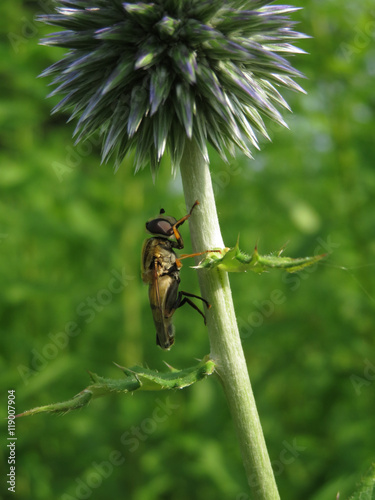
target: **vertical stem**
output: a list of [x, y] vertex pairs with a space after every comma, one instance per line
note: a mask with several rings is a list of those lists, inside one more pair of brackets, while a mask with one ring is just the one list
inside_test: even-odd
[[[202, 296], [213, 306], [207, 313], [207, 326], [211, 349], [211, 356], [217, 364], [217, 371], [223, 385], [238, 436], [245, 469], [254, 500], [279, 500], [279, 496], [254, 399], [237, 325], [227, 272], [216, 270], [200, 270], [198, 274]], [[193, 250], [197, 252], [224, 246], [220, 230], [209, 167], [204, 161], [199, 149], [194, 141], [187, 141], [180, 168], [187, 210], [191, 208], [195, 200], [199, 200], [200, 206], [195, 209], [189, 221]]]

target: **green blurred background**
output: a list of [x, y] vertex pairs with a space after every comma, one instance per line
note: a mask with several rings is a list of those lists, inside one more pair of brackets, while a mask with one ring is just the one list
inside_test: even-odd
[[[212, 171], [224, 241], [230, 247], [241, 233], [241, 248], [250, 252], [256, 243], [263, 254], [278, 249], [288, 241], [286, 255], [298, 257], [332, 250], [332, 254], [311, 272], [289, 275], [278, 271], [262, 275], [232, 275], [231, 282], [244, 348], [265, 435], [282, 499], [334, 500], [338, 490], [345, 499], [374, 459], [374, 385], [375, 381], [374, 323], [375, 207], [374, 142], [375, 8], [370, 0], [293, 1], [305, 8], [295, 14], [300, 30], [314, 37], [299, 44], [311, 55], [295, 57], [295, 65], [309, 77], [302, 83], [309, 95], [287, 94], [294, 113], [286, 117], [291, 130], [270, 125], [272, 143], [264, 143], [252, 162], [240, 155], [227, 166], [212, 152]], [[164, 207], [168, 213], [180, 217], [185, 210], [179, 177], [173, 180], [166, 160], [154, 186], [147, 169], [134, 176], [131, 157], [114, 176], [111, 165], [101, 166], [98, 140], [74, 147], [71, 136], [75, 124], [66, 124], [67, 115], [49, 116], [58, 99], [46, 99], [48, 81], [36, 76], [64, 52], [38, 45], [38, 39], [52, 29], [34, 22], [35, 14], [50, 10], [51, 1], [1, 2], [0, 88], [1, 160], [0, 176], [1, 420], [6, 414], [6, 391], [16, 389], [17, 411], [71, 397], [88, 384], [87, 369], [109, 377], [122, 377], [112, 361], [127, 366], [141, 364], [163, 370], [163, 360], [179, 368], [190, 366], [210, 350], [202, 319], [187, 307], [175, 313], [176, 343], [170, 353], [157, 349], [147, 292], [140, 278], [140, 250], [145, 237], [144, 222]], [[248, 490], [234, 431], [221, 388], [214, 377], [183, 391], [108, 397], [94, 401], [88, 408], [62, 417], [43, 415], [17, 420], [17, 499], [68, 500], [74, 498], [152, 500], [219, 499], [248, 500]], [[182, 271], [183, 289], [198, 293], [196, 273], [185, 265]], [[2, 485], [8, 468], [4, 431], [1, 446]], [[273, 290], [281, 290], [282, 301], [272, 302]], [[188, 226], [184, 227], [185, 250], [189, 252]]]

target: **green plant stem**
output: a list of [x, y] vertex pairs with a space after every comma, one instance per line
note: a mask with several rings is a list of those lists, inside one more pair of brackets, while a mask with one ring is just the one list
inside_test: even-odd
[[[210, 355], [217, 365], [217, 371], [223, 386], [238, 435], [243, 461], [253, 498], [257, 500], [275, 500], [280, 499], [263, 434], [251, 386], [236, 319], [228, 276], [226, 272], [216, 270], [199, 270], [198, 275], [202, 295], [213, 306], [207, 313], [207, 326], [211, 349]], [[205, 162], [199, 149], [194, 141], [187, 141], [180, 167], [187, 210], [191, 208], [195, 200], [199, 200], [200, 204], [189, 219], [192, 244], [194, 252], [224, 247], [219, 225], [209, 167]]]

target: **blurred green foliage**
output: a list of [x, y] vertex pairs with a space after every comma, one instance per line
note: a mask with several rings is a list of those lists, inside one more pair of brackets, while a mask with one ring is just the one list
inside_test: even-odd
[[[231, 275], [231, 283], [245, 351], [266, 439], [282, 499], [324, 500], [346, 497], [374, 459], [375, 370], [374, 333], [375, 198], [374, 145], [375, 12], [372, 1], [326, 0], [293, 1], [305, 8], [294, 16], [301, 21], [299, 28], [313, 37], [300, 43], [311, 55], [298, 57], [294, 65], [309, 77], [303, 84], [309, 95], [287, 95], [295, 113], [287, 117], [290, 132], [271, 125], [272, 143], [265, 143], [252, 162], [240, 155], [227, 166], [212, 152], [212, 171], [224, 240], [232, 247], [241, 233], [241, 248], [250, 249], [257, 243], [261, 254], [278, 249], [288, 240], [288, 255], [296, 257], [332, 250], [331, 256], [311, 271], [292, 276], [278, 271], [262, 275]], [[140, 278], [140, 251], [145, 234], [144, 222], [164, 207], [168, 213], [179, 217], [185, 210], [180, 180], [171, 178], [167, 160], [154, 186], [147, 170], [134, 176], [131, 157], [114, 176], [111, 165], [99, 166], [100, 147], [96, 139], [74, 148], [71, 136], [74, 124], [65, 124], [65, 116], [50, 116], [50, 110], [58, 99], [45, 99], [48, 81], [35, 78], [46, 67], [62, 55], [62, 51], [38, 46], [38, 39], [51, 30], [34, 22], [34, 15], [51, 9], [51, 2], [14, 0], [0, 4], [3, 37], [0, 47], [0, 144], [0, 217], [1, 417], [6, 417], [6, 390], [16, 389], [17, 411], [69, 398], [88, 384], [87, 368], [109, 378], [122, 376], [112, 361], [127, 366], [139, 364], [162, 370], [164, 361], [183, 369], [208, 353], [209, 347], [202, 319], [187, 307], [175, 312], [176, 344], [169, 353], [157, 348], [147, 292]], [[248, 499], [246, 481], [230, 417], [219, 383], [212, 377], [180, 392], [102, 398], [83, 410], [60, 418], [45, 414], [17, 421], [17, 500], [130, 498], [134, 500]], [[196, 274], [186, 263], [182, 271], [183, 290], [198, 292]], [[5, 438], [1, 444], [0, 473], [8, 472]], [[188, 227], [184, 227], [185, 250], [189, 251]]]

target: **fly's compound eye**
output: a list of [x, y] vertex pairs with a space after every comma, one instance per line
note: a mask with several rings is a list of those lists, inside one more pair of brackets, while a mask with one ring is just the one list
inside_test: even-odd
[[152, 234], [160, 235], [169, 237], [173, 235], [173, 224], [169, 221], [162, 218], [156, 218], [146, 223], [146, 230]]

